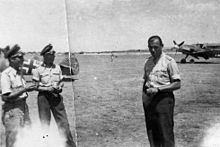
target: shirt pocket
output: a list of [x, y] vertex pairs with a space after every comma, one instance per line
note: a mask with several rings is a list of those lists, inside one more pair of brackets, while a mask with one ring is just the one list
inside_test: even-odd
[[52, 74], [52, 79], [54, 82], [58, 82], [60, 79], [60, 73], [58, 71], [54, 71]]
[[39, 76], [41, 77], [41, 82], [44, 83], [48, 83], [49, 81], [50, 76], [49, 73], [43, 73]]

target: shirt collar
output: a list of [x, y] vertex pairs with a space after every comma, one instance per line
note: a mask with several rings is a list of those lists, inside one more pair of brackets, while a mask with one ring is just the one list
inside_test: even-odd
[[12, 67], [10, 65], [9, 68], [11, 73], [12, 71], [13, 75], [15, 75], [19, 72]]

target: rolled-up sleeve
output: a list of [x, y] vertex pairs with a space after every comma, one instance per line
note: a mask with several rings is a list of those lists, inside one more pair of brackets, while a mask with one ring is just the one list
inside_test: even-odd
[[175, 60], [173, 58], [168, 65], [169, 77], [170, 75], [171, 81], [177, 80], [181, 80], [180, 73], [179, 69]]
[[7, 93], [11, 93], [12, 91], [10, 81], [10, 79], [8, 75], [4, 73], [2, 73], [1, 78], [1, 85], [2, 93], [3, 95]]

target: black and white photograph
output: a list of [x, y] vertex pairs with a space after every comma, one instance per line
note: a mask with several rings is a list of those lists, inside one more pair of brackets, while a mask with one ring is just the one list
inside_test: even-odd
[[1, 0], [0, 5], [0, 109], [0, 147], [220, 147], [220, 140], [220, 20], [220, 0], [159, 0], [155, 1], [149, 0], [42, 0]]

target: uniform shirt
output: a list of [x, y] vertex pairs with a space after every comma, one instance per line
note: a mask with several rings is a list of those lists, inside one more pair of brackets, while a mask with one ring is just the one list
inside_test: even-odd
[[[19, 90], [24, 88], [26, 83], [22, 76], [20, 74], [19, 75], [15, 69], [9, 66], [9, 67], [4, 70], [1, 75], [1, 87], [2, 93], [3, 95], [7, 93], [11, 93], [14, 92], [19, 91]], [[20, 98], [26, 98], [28, 96], [26, 92], [25, 92], [18, 97]]]
[[43, 64], [34, 70], [33, 71], [33, 75], [32, 79], [35, 81], [38, 81], [40, 86], [47, 87], [52, 86], [56, 86], [59, 81], [63, 79], [62, 72], [60, 66], [55, 64], [51, 67], [50, 68], [45, 66], [45, 64]]
[[162, 86], [171, 84], [172, 81], [179, 79], [180, 81], [180, 73], [177, 65], [174, 59], [162, 52], [161, 56], [157, 63], [155, 64], [152, 56], [146, 61], [144, 69], [144, 79], [146, 80], [146, 84], [145, 86], [149, 87], [153, 87], [157, 88]]

